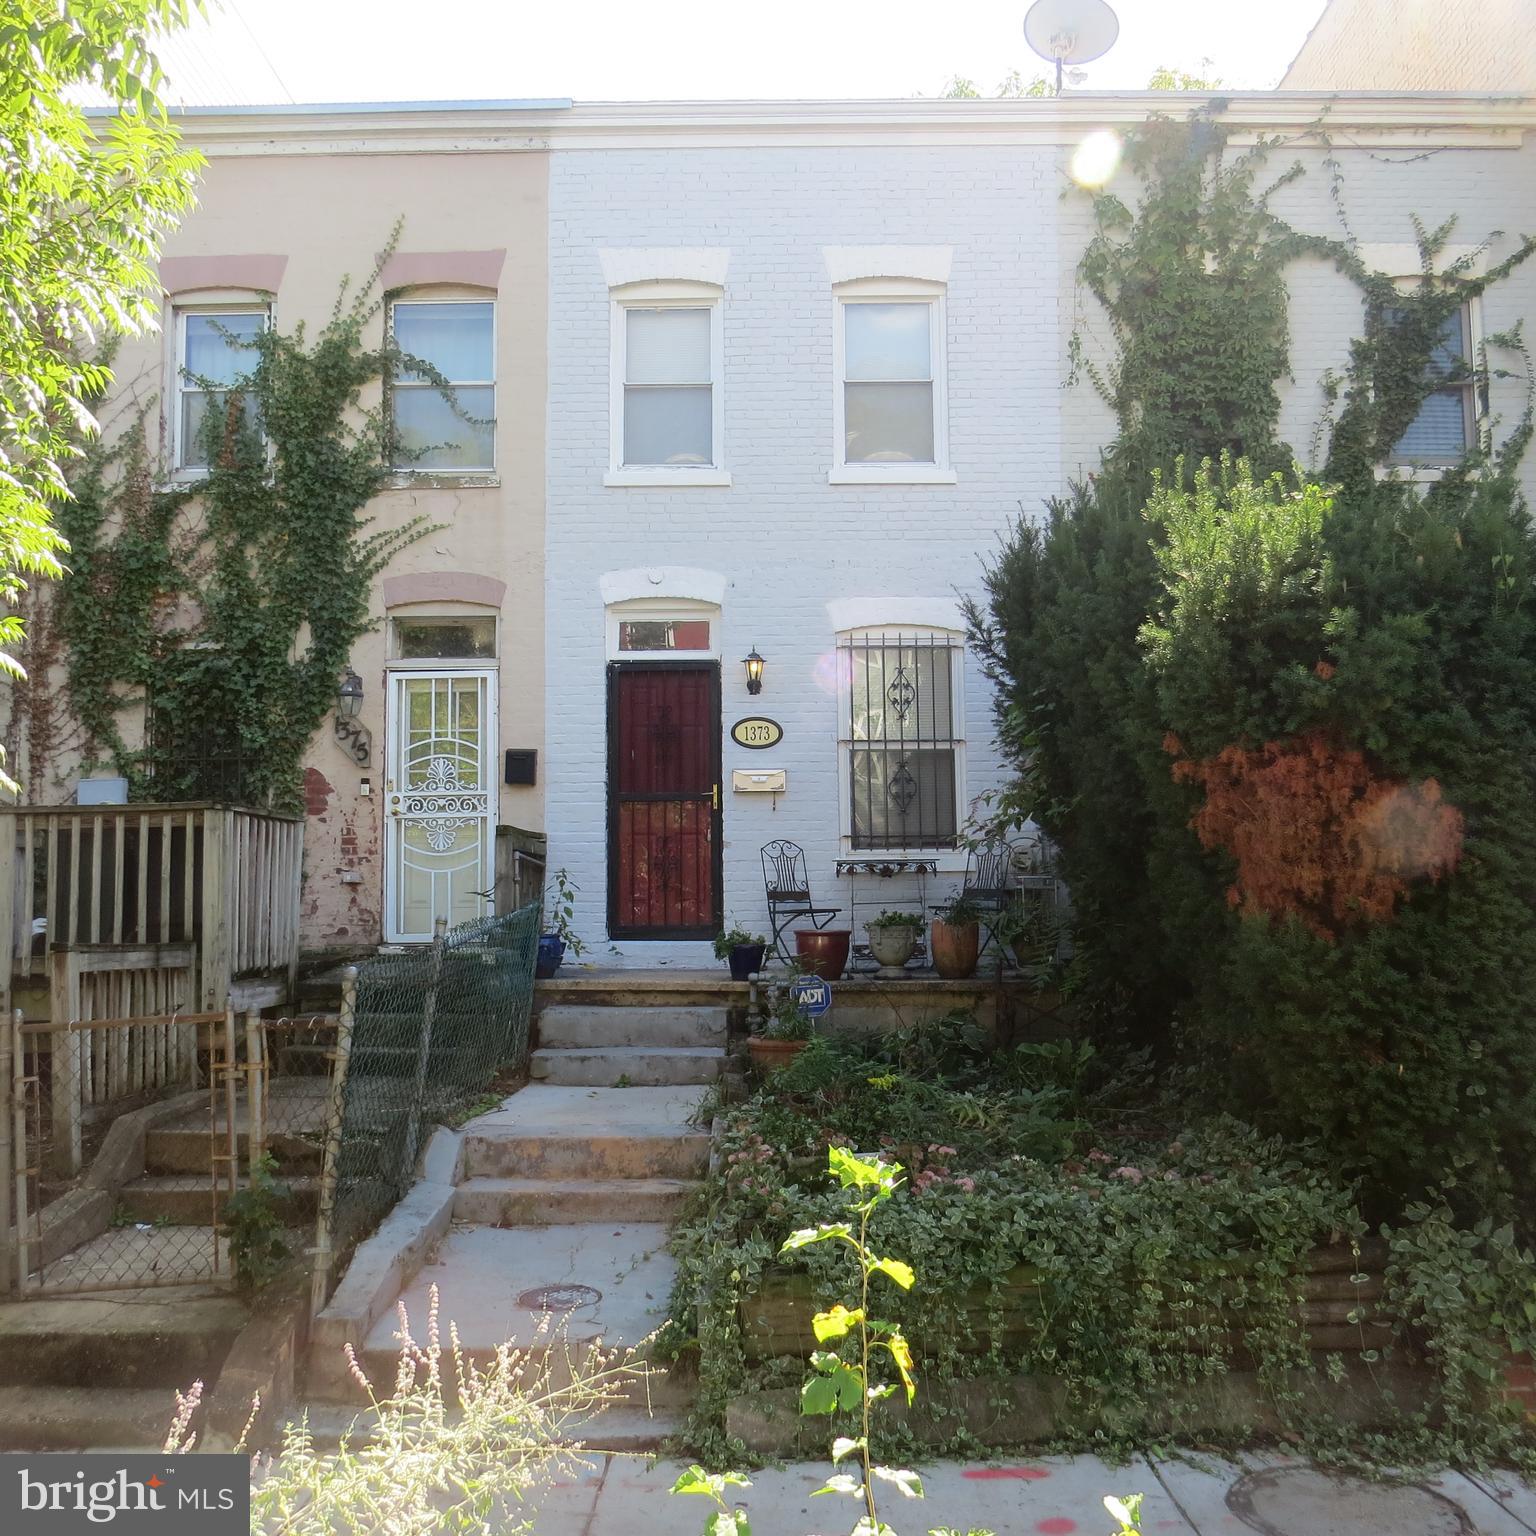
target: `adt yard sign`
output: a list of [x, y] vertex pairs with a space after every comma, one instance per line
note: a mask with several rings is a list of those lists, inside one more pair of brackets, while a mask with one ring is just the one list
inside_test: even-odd
[[801, 1011], [811, 1018], [818, 1018], [826, 1014], [832, 1005], [832, 989], [830, 983], [818, 977], [803, 976], [795, 979], [791, 986], [791, 995]]

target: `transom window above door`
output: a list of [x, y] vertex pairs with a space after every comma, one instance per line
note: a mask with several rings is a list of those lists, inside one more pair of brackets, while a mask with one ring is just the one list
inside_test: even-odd
[[394, 467], [398, 470], [481, 474], [494, 470], [495, 388], [494, 303], [488, 300], [398, 300], [390, 307], [393, 342], [406, 357], [428, 366], [425, 370], [402, 366], [391, 384], [391, 404], [395, 446]]
[[620, 652], [641, 651], [710, 651], [710, 625], [707, 619], [691, 620], [643, 619], [639, 620], [621, 620], [619, 624], [619, 647]]
[[392, 620], [392, 656], [398, 660], [489, 660], [497, 656], [497, 621], [495, 616], [445, 615], [398, 616]]
[[653, 284], [636, 284], [613, 303], [610, 469], [605, 481], [611, 485], [726, 485], [721, 444], [723, 426], [719, 290], [702, 283]]

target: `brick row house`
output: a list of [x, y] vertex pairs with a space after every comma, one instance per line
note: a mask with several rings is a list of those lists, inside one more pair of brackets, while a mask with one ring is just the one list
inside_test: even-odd
[[[372, 594], [376, 627], [353, 650], [363, 700], [351, 740], [321, 731], [308, 756], [302, 944], [316, 953], [424, 941], [438, 915], [460, 922], [492, 907], [498, 826], [540, 835], [577, 888], [576, 926], [601, 963], [709, 964], [708, 940], [727, 922], [766, 928], [762, 848], [781, 838], [800, 846], [815, 898], [848, 914], [943, 895], [961, 876], [972, 805], [1002, 777], [988, 686], [964, 643], [961, 599], [979, 591], [984, 560], [1015, 521], [1094, 468], [1113, 420], [1088, 383], [1069, 384], [1073, 331], [1103, 356], [1106, 326], [1075, 278], [1093, 214], [1069, 167], [1088, 134], [1129, 129], [1168, 98], [1081, 95], [1056, 100], [584, 105], [528, 103], [187, 112], [181, 126], [209, 157], [201, 200], [163, 255], [163, 333], [118, 355], [119, 391], [156, 402], [169, 472], [196, 478], [191, 426], [206, 404], [187, 379], [229, 367], [224, 332], [324, 319], [343, 273], [362, 274], [402, 218], [378, 323], [455, 384], [466, 412], [455, 418], [432, 388], [405, 378], [392, 387], [396, 423], [432, 451], [402, 466], [372, 510], [381, 527], [425, 514], [435, 530], [397, 555]], [[1355, 237], [1373, 267], [1409, 278], [1419, 267], [1412, 225], [1460, 218], [1455, 237], [1496, 260], [1536, 223], [1536, 102], [1518, 98], [1278, 95], [1234, 95], [1219, 110], [1237, 138], [1278, 134], [1307, 173], [1277, 194], [1275, 209], [1299, 228], [1338, 233], [1325, 147], [1307, 130], [1326, 115]], [[1282, 383], [1283, 430], [1306, 463], [1327, 425], [1327, 390], [1361, 325], [1360, 291], [1320, 259], [1292, 269], [1291, 377]], [[1516, 420], [1526, 403], [1521, 378], [1429, 401], [1403, 456], [1416, 475], [1461, 457], [1486, 419]], [[1536, 263], [1470, 305], [1446, 344], [1468, 353], [1536, 308]], [[70, 802], [77, 788], [66, 767], [29, 796]], [[886, 863], [906, 873], [873, 886], [860, 863]]]

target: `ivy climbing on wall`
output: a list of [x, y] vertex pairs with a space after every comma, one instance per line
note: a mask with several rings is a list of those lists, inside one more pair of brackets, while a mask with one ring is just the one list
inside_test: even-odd
[[[1517, 470], [1531, 435], [1530, 389], [1512, 422], [1478, 414], [1478, 436], [1457, 463], [1418, 484], [1390, 470], [1399, 443], [1430, 394], [1531, 377], [1518, 325], [1459, 358], [1443, 345], [1450, 319], [1531, 257], [1536, 239], [1453, 248], [1456, 221], [1415, 222], [1419, 277], [1370, 270], [1346, 218], [1340, 234], [1295, 232], [1270, 206], [1301, 167], [1270, 173], [1275, 141], [1229, 155], [1220, 126], [1199, 113], [1187, 121], [1153, 120], [1126, 148], [1136, 204], [1101, 193], [1081, 278], [1110, 320], [1116, 357], [1095, 364], [1079, 342], [1078, 365], [1115, 408], [1117, 429], [1097, 474], [1050, 505], [1043, 527], [1026, 518], [987, 575], [987, 604], [971, 609], [972, 638], [999, 689], [1003, 740], [1017, 750], [1018, 783], [1000, 802], [1009, 818], [1030, 811], [1058, 844], [1074, 900], [1085, 989], [1108, 1019], [1177, 1055], [1216, 1099], [1291, 1137], [1310, 1138], [1340, 1173], [1364, 1179], [1373, 1216], [1440, 1188], [1458, 1215], [1512, 1216], [1536, 1233], [1536, 1206], [1508, 1175], [1536, 1155], [1536, 1050], [1527, 1021], [1536, 956], [1536, 548]], [[1325, 260], [1358, 287], [1362, 315], [1309, 473], [1279, 438], [1278, 382], [1288, 373], [1287, 278], [1299, 257]], [[1336, 207], [1348, 205], [1341, 160], [1320, 123], [1305, 135], [1321, 145]]]
[[[270, 327], [248, 343], [250, 370], [204, 420], [200, 447], [210, 469], [194, 484], [169, 488], [148, 446], [146, 417], [112, 443], [91, 449], [72, 482], [73, 498], [59, 518], [73, 553], [52, 602], [70, 705], [81, 731], [87, 764], [109, 765], [127, 778], [134, 798], [201, 798], [207, 791], [178, 775], [178, 755], [155, 745], [193, 743], [239, 765], [231, 795], [248, 804], [298, 809], [304, 749], [334, 703], [338, 679], [356, 640], [372, 626], [369, 597], [373, 581], [398, 551], [428, 531], [420, 517], [396, 527], [373, 527], [366, 508], [387, 483], [396, 456], [382, 385], [400, 366], [431, 372], [372, 334], [383, 326], [378, 274], [394, 243], [393, 236], [370, 280], [354, 291], [344, 282], [331, 316], [311, 339], [302, 324], [289, 334]], [[155, 740], [139, 743], [137, 727], [151, 713]], [[30, 772], [45, 770], [34, 747]]]

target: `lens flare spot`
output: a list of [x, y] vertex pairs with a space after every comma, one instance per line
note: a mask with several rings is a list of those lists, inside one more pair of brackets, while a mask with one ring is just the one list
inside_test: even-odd
[[1110, 130], [1099, 130], [1088, 134], [1078, 145], [1071, 156], [1070, 173], [1074, 181], [1086, 188], [1100, 188], [1113, 177], [1120, 163], [1122, 146], [1119, 136]]
[[812, 667], [812, 677], [817, 687], [828, 696], [837, 697], [851, 684], [852, 655], [845, 651], [830, 651], [818, 656]]

